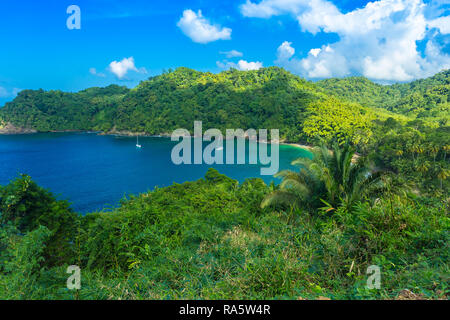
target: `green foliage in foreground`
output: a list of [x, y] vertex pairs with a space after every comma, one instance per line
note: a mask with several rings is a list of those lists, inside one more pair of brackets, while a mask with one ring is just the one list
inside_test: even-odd
[[273, 205], [291, 206], [297, 208], [307, 208], [318, 209], [319, 205], [327, 204], [327, 213], [340, 206], [350, 211], [356, 203], [363, 200], [370, 200], [379, 196], [388, 188], [388, 174], [382, 171], [373, 171], [366, 157], [356, 157], [355, 148], [347, 144], [341, 147], [335, 142], [331, 151], [324, 144], [312, 150], [313, 158], [299, 158], [292, 163], [299, 166], [299, 171], [285, 170], [274, 176], [283, 178], [279, 189], [269, 194], [262, 202], [262, 207]]
[[[121, 206], [111, 212], [93, 213], [73, 220], [69, 209], [63, 220], [60, 211], [51, 208], [65, 208], [65, 202], [49, 199], [46, 190], [35, 187], [28, 177], [20, 177], [9, 185], [1, 188], [0, 269], [0, 299], [258, 299], [317, 298], [321, 296], [337, 299], [395, 298], [401, 290], [408, 289], [425, 298], [443, 298], [447, 294], [449, 225], [445, 204], [436, 200], [421, 199], [412, 195], [402, 198], [387, 194], [373, 204], [357, 201], [350, 209], [343, 206], [332, 212], [297, 209], [282, 211], [261, 208], [260, 204], [264, 197], [276, 189], [275, 185], [267, 186], [261, 179], [251, 179], [240, 185], [235, 181], [211, 169], [204, 178], [197, 181], [178, 184], [124, 200]], [[66, 267], [72, 264], [80, 265], [82, 271], [81, 290], [73, 291], [66, 290]], [[366, 288], [366, 267], [372, 264], [380, 265], [382, 272], [382, 286], [380, 290]], [[61, 246], [67, 253], [65, 260], [57, 264], [50, 263], [47, 256], [52, 236], [62, 240]], [[8, 200], [17, 193], [19, 200], [31, 197], [41, 202], [41, 214], [35, 214], [33, 202], [21, 200], [22, 209], [8, 209]], [[64, 229], [39, 223], [53, 211], [56, 221], [64, 221]], [[24, 232], [22, 222], [26, 220], [29, 225], [38, 226]]]
[[0, 225], [10, 225], [22, 234], [35, 230], [41, 226], [45, 227], [50, 232], [49, 237], [49, 242], [44, 251], [46, 261], [49, 265], [60, 264], [67, 260], [69, 256], [73, 254], [70, 242], [74, 237], [76, 229], [75, 224], [79, 216], [71, 210], [67, 201], [56, 201], [53, 195], [48, 191], [40, 187], [28, 176], [23, 175], [6, 186], [0, 189]]

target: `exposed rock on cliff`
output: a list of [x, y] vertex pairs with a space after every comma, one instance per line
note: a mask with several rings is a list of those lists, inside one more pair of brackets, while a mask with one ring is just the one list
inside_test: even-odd
[[4, 123], [0, 121], [0, 134], [25, 134], [36, 133], [37, 131], [33, 129], [29, 128], [17, 127], [10, 123]]

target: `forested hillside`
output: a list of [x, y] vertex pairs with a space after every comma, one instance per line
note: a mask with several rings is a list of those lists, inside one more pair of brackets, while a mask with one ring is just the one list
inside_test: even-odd
[[20, 92], [13, 102], [7, 103], [0, 111], [0, 117], [5, 122], [9, 122], [16, 126], [35, 129], [39, 131], [74, 130], [91, 130], [96, 127], [104, 121], [111, 121], [118, 104], [129, 90], [125, 87], [120, 87], [116, 85], [111, 85], [105, 88], [91, 88], [75, 93], [68, 93], [60, 91], [28, 90], [24, 90]]
[[[92, 88], [75, 93], [67, 93], [59, 91], [24, 90], [12, 101], [0, 109], [0, 119], [17, 127], [32, 129], [40, 131], [88, 130], [108, 132], [132, 132], [144, 134], [158, 134], [169, 133], [178, 127], [192, 130], [193, 120], [202, 120], [206, 128], [269, 128], [279, 128], [282, 137], [290, 141], [307, 140], [308, 136], [325, 130], [324, 135], [329, 135], [328, 128], [339, 123], [341, 136], [360, 141], [362, 136], [367, 136], [367, 128], [372, 127], [372, 120], [393, 117], [404, 122], [408, 120], [422, 119], [429, 123], [447, 124], [449, 113], [449, 70], [445, 71], [431, 78], [410, 83], [385, 86], [357, 77], [324, 80], [315, 84], [300, 78], [280, 68], [272, 67], [248, 72], [232, 70], [216, 74], [200, 72], [186, 68], [182, 68], [156, 76], [142, 82], [134, 89], [112, 85], [105, 88]], [[360, 127], [359, 137], [353, 138], [354, 132], [349, 132], [343, 127]], [[313, 119], [322, 118], [320, 124]]]
[[14, 101], [5, 105], [1, 112], [1, 119], [17, 126], [31, 128], [41, 131], [58, 130], [76, 130], [125, 131], [152, 134], [169, 133], [178, 127], [192, 130], [194, 120], [202, 120], [207, 128], [280, 128], [284, 136], [293, 137], [300, 134], [298, 124], [304, 120], [306, 109], [310, 102], [327, 97], [320, 93], [314, 85], [278, 68], [270, 68], [248, 72], [230, 71], [217, 74], [199, 72], [185, 68], [180, 68], [175, 71], [153, 77], [131, 90], [116, 86], [110, 86], [103, 89], [95, 88], [75, 93], [65, 93], [57, 91], [22, 91]]
[[204, 73], [180, 67], [176, 71], [152, 78], [142, 83], [125, 97], [117, 109], [115, 125], [117, 130], [129, 130], [137, 132], [146, 132], [150, 134], [169, 133], [178, 128], [184, 128], [192, 130], [194, 120], [202, 120], [204, 128], [218, 128], [222, 130], [226, 128], [279, 128], [284, 136], [292, 138], [300, 134], [298, 123], [302, 123], [306, 108], [311, 102], [323, 98], [312, 84], [278, 68], [269, 68], [262, 70], [249, 72], [229, 71], [218, 74]]
[[445, 125], [449, 119], [450, 115], [450, 69], [439, 73], [432, 77], [415, 81], [410, 83], [387, 85], [383, 85], [377, 84], [363, 77], [352, 77], [340, 79], [333, 78], [320, 81], [316, 84], [325, 90], [328, 94], [332, 94], [345, 100], [361, 104], [362, 106], [383, 108], [396, 113], [419, 119], [436, 121]]
[[[389, 113], [383, 115], [376, 109], [370, 107], [379, 105], [370, 101], [383, 98], [384, 87], [365, 80], [351, 78], [347, 80], [353, 89], [347, 89], [341, 94], [341, 82], [330, 79], [327, 88], [333, 85], [335, 89], [324, 90], [321, 84], [316, 85], [279, 68], [273, 67], [247, 72], [232, 70], [216, 74], [199, 72], [185, 68], [181, 68], [149, 79], [132, 90], [114, 85], [104, 88], [92, 88], [76, 93], [66, 93], [58, 91], [24, 90], [11, 102], [6, 104], [0, 111], [0, 117], [4, 123], [11, 123], [18, 127], [33, 129], [40, 131], [62, 131], [67, 130], [124, 131], [151, 134], [169, 133], [177, 128], [191, 129], [194, 120], [202, 120], [207, 128], [279, 128], [282, 136], [291, 141], [307, 139], [302, 129], [309, 116], [326, 113], [334, 115], [334, 119], [348, 126], [358, 126], [357, 119], [363, 127], [368, 127], [373, 118], [369, 114], [375, 112], [386, 118]], [[329, 106], [334, 106], [336, 100], [330, 103], [330, 93], [334, 93], [338, 98], [339, 109], [329, 110]], [[329, 124], [319, 124], [312, 131], [320, 130]], [[360, 103], [362, 107], [351, 104], [345, 101]], [[362, 103], [363, 99], [371, 103]], [[309, 121], [309, 126], [316, 124]], [[361, 86], [360, 81], [367, 85]], [[347, 131], [341, 134], [347, 136]], [[366, 99], [370, 95], [375, 97]]]

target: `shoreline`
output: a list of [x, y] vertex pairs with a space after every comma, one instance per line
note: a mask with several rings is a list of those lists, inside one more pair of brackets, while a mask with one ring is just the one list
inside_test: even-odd
[[[34, 129], [20, 128], [12, 126], [7, 125], [0, 129], [0, 135], [27, 135], [41, 133], [82, 133], [95, 134], [103, 136], [131, 137], [139, 137], [162, 138], [171, 138], [171, 134], [165, 133], [158, 134], [154, 135], [150, 135], [146, 133], [142, 132], [138, 133], [129, 131], [118, 131], [112, 130], [107, 132], [101, 131], [70, 130], [53, 130], [44, 132], [40, 132]], [[314, 146], [297, 143], [280, 141], [276, 144], [282, 145], [289, 146], [310, 151], [314, 148], [312, 147]], [[267, 141], [259, 141], [262, 143], [267, 143]], [[189, 137], [193, 137], [192, 135]], [[247, 139], [249, 138], [245, 137]]]
[[302, 149], [305, 149], [309, 151], [312, 151], [314, 147], [311, 145], [306, 145], [298, 143], [293, 143], [283, 142], [279, 144], [281, 145], [285, 145]]

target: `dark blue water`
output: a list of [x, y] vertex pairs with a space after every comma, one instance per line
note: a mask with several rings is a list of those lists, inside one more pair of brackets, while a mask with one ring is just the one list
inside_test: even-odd
[[[168, 186], [175, 182], [193, 181], [203, 177], [210, 165], [174, 165], [171, 160], [171, 149], [177, 143], [165, 138], [140, 138], [139, 142], [144, 148], [136, 149], [136, 138], [108, 136], [84, 133], [51, 133], [45, 134], [0, 136], [0, 184], [6, 184], [20, 173], [27, 173], [40, 185], [50, 190], [60, 198], [69, 200], [76, 211], [85, 213], [115, 207], [123, 197], [130, 194], [137, 194], [151, 190], [156, 186], [161, 187]], [[260, 165], [250, 165], [213, 165], [218, 171], [241, 182], [250, 177], [260, 177], [268, 183], [275, 179], [271, 176], [260, 176]], [[293, 147], [280, 145], [280, 169], [293, 168], [289, 164], [293, 159], [309, 155], [304, 150]]]

